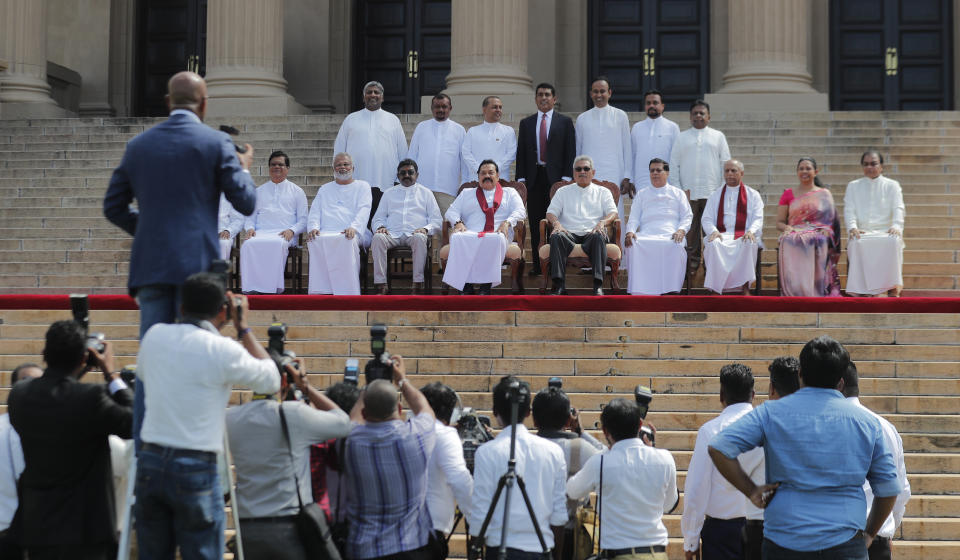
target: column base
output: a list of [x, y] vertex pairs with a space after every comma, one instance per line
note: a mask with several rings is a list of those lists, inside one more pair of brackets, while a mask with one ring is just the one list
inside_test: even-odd
[[715, 114], [723, 112], [824, 112], [829, 111], [829, 95], [825, 93], [804, 93], [800, 94], [788, 93], [707, 93], [704, 100], [711, 105], [711, 113]]
[[[498, 95], [503, 104], [503, 121], [508, 122], [536, 112], [535, 97], [533, 93], [513, 94], [498, 94], [494, 91], [484, 94], [462, 93], [464, 94], [452, 93], [445, 90], [453, 102], [452, 115], [461, 115], [465, 114], [476, 115], [481, 113], [483, 99], [490, 95]], [[420, 114], [430, 114], [432, 96], [421, 96]], [[514, 117], [510, 118], [509, 113], [513, 113]]]
[[48, 103], [36, 103], [10, 102], [4, 101], [0, 102], [0, 119], [5, 120], [35, 119], [54, 118], [62, 118], [75, 116], [51, 101]]
[[291, 95], [271, 97], [244, 97], [240, 98], [220, 97], [208, 100], [207, 117], [260, 116], [275, 116], [309, 114], [314, 113], [310, 109], [295, 101]]

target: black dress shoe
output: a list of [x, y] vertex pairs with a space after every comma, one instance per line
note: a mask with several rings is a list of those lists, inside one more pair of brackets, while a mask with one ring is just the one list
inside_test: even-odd
[[491, 295], [492, 287], [491, 283], [485, 283], [478, 286], [478, 295]]

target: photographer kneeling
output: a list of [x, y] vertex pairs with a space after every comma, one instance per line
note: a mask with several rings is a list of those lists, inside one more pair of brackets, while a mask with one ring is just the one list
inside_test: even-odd
[[[230, 408], [226, 414], [227, 430], [237, 478], [237, 506], [239, 513], [242, 544], [246, 558], [250, 560], [306, 560], [307, 554], [300, 540], [295, 521], [300, 505], [312, 502], [313, 498], [310, 482], [309, 451], [312, 444], [347, 435], [350, 428], [348, 415], [326, 396], [309, 385], [302, 362], [299, 358], [283, 365], [285, 378], [279, 394], [255, 394], [250, 403]], [[296, 400], [288, 400], [297, 387], [310, 401], [313, 407]]]
[[[135, 516], [140, 560], [172, 559], [178, 545], [183, 558], [222, 559], [224, 548], [224, 504], [217, 468], [217, 454], [223, 451], [225, 410], [234, 384], [247, 387], [258, 393], [269, 394], [280, 390], [280, 379], [276, 365], [254, 336], [246, 321], [248, 306], [246, 298], [224, 291], [222, 278], [210, 273], [198, 273], [187, 278], [182, 288], [182, 324], [156, 324], [149, 329], [141, 341], [137, 374], [146, 391], [146, 410], [141, 434], [143, 446], [139, 453], [135, 492]], [[218, 333], [230, 320], [234, 323], [241, 344]]]

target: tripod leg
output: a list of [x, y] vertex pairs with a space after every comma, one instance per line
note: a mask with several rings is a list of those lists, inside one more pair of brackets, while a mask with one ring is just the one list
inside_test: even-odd
[[489, 524], [491, 520], [497, 503], [506, 483], [506, 474], [500, 478], [500, 479], [481, 527], [478, 537], [481, 541], [484, 537]]

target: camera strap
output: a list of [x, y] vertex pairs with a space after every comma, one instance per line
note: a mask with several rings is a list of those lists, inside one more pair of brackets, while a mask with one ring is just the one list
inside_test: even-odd
[[220, 335], [220, 331], [209, 321], [205, 319], [200, 319], [189, 317], [185, 317], [180, 320], [181, 324], [189, 324], [201, 329]]
[[299, 488], [299, 484], [297, 474], [297, 469], [292, 452], [292, 448], [288, 430], [288, 426], [283, 409], [283, 402], [279, 402], [278, 405], [279, 414], [282, 430], [287, 447], [295, 482], [297, 496], [299, 508], [303, 509], [303, 504]]
[[594, 528], [594, 533], [596, 538], [595, 542], [598, 555], [602, 552], [600, 540], [602, 536], [601, 515], [602, 493], [603, 469], [603, 462], [604, 454], [600, 454], [600, 471], [598, 491], [597, 497], [596, 516]]

